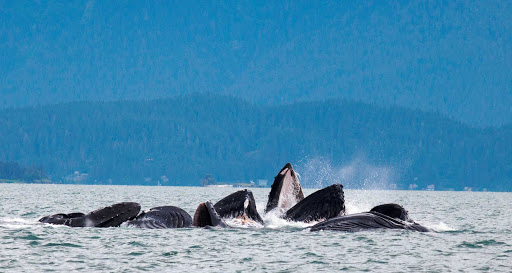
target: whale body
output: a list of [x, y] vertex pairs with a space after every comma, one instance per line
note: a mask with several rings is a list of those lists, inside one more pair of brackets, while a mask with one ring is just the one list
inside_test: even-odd
[[185, 211], [179, 207], [171, 206], [162, 206], [160, 207], [151, 208], [148, 212], [143, 212], [134, 219], [126, 222], [126, 227], [132, 227], [153, 229], [174, 228], [184, 228], [192, 226], [192, 219], [190, 215]]
[[38, 222], [60, 225], [66, 225], [72, 227], [118, 227], [124, 222], [132, 219], [136, 217], [140, 211], [141, 208], [139, 204], [134, 202], [123, 202], [90, 212], [89, 214], [77, 213], [63, 214], [63, 213], [42, 217]]
[[311, 231], [329, 230], [334, 231], [354, 232], [358, 231], [380, 229], [397, 229], [427, 232], [430, 230], [422, 225], [416, 223], [409, 218], [407, 212], [400, 205], [394, 204], [384, 204], [374, 208], [368, 212], [359, 213], [341, 216], [326, 220], [315, 225], [310, 228]]

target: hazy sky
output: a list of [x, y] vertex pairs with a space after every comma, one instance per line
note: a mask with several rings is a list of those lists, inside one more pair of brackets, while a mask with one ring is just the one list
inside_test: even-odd
[[477, 126], [500, 125], [512, 121], [512, 1], [391, 1], [268, 1], [195, 2], [183, 1], [168, 2], [130, 1], [0, 1], [0, 107], [19, 106], [81, 100], [143, 99], [164, 97], [191, 92], [212, 92], [236, 95], [257, 103], [285, 103], [300, 100], [332, 98], [348, 98], [381, 105], [398, 105], [430, 111], [438, 111], [457, 119]]

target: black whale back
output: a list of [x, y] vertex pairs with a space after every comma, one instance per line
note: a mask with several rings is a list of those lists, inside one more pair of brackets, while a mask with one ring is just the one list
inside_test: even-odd
[[334, 217], [342, 215], [346, 212], [345, 211], [343, 185], [339, 184], [334, 184], [323, 189], [317, 191], [308, 196], [291, 208], [286, 213], [285, 218], [289, 220], [296, 221], [308, 222], [328, 219]]

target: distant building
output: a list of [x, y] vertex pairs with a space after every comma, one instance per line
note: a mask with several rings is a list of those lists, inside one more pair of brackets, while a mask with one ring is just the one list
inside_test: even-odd
[[418, 187], [418, 185], [414, 183], [415, 184], [410, 184], [409, 186], [409, 190], [416, 190]]
[[429, 185], [428, 185], [426, 190], [429, 191], [434, 191], [435, 189], [435, 185], [433, 184]]
[[79, 171], [75, 171], [74, 173], [65, 177], [65, 181], [69, 183], [83, 183], [88, 181], [89, 175], [86, 173], [80, 173]]

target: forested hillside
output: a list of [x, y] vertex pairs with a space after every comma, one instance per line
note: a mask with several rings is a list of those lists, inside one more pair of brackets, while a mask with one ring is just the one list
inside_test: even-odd
[[198, 185], [203, 176], [210, 174], [218, 181], [245, 181], [257, 179], [271, 179], [286, 162], [291, 162], [300, 174], [305, 186], [320, 186], [327, 183], [340, 182], [350, 187], [395, 187], [404, 189], [415, 183], [421, 189], [433, 183], [437, 189], [463, 189], [470, 186], [474, 189], [512, 190], [512, 132], [508, 126], [497, 129], [475, 129], [435, 114], [396, 108], [379, 108], [371, 105], [338, 100], [290, 104], [277, 106], [257, 106], [235, 98], [201, 94], [196, 94], [169, 99], [149, 101], [91, 102], [70, 103], [48, 106], [6, 110], [0, 111], [0, 160], [18, 162], [22, 164], [42, 166], [54, 181], [92, 183], [187, 185]]
[[0, 161], [0, 180], [29, 182], [41, 181], [47, 177], [43, 170], [34, 166], [28, 167], [21, 166], [15, 162], [4, 162]]

